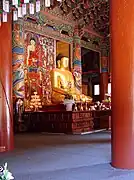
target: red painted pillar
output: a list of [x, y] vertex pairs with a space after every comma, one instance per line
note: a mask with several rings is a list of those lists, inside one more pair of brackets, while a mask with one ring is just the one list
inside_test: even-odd
[[100, 86], [100, 90], [101, 100], [103, 100], [107, 97], [105, 95], [108, 91], [108, 72], [103, 72], [105, 73], [101, 73], [100, 78], [101, 85]]
[[0, 152], [12, 150], [13, 148], [13, 121], [12, 94], [12, 27], [11, 29], [12, 26], [10, 17], [8, 17], [8, 22], [6, 23], [2, 23], [1, 27], [0, 28]]
[[111, 0], [111, 35], [112, 69], [112, 165], [117, 168], [134, 169], [134, 12], [134, 0], [125, 1], [127, 0]]
[[104, 57], [106, 56], [102, 57], [101, 58], [101, 67], [100, 82], [100, 92], [101, 100], [104, 100], [106, 96], [104, 95], [107, 93], [108, 89], [108, 57]]

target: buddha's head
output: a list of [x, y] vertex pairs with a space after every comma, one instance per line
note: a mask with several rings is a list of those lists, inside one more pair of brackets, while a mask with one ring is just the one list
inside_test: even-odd
[[63, 68], [68, 68], [69, 60], [69, 58], [67, 57], [62, 57], [60, 61], [60, 67]]
[[31, 38], [30, 40], [30, 44], [34, 46], [36, 45], [36, 42], [34, 38]]

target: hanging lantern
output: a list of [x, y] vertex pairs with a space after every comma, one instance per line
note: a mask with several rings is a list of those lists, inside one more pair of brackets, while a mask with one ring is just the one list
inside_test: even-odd
[[45, 0], [45, 7], [50, 7], [51, 3], [50, 0]]
[[36, 12], [40, 12], [41, 6], [40, 1], [38, 0], [36, 2]]
[[7, 22], [7, 12], [3, 12], [2, 16], [2, 20], [3, 22]]
[[22, 4], [22, 14], [23, 16], [26, 15], [26, 4]]
[[18, 0], [12, 0], [12, 5], [18, 5]]
[[24, 0], [24, 3], [29, 3], [29, 0]]
[[9, 12], [9, 1], [5, 0], [3, 0], [3, 11], [5, 12]]
[[18, 7], [18, 17], [20, 18], [24, 17], [22, 15], [22, 7]]
[[[2, 9], [0, 9], [0, 25], [1, 27], [1, 22], [7, 22], [8, 14], [9, 13], [12, 11], [13, 19], [13, 21], [17, 21], [19, 17], [20, 18], [23, 18], [27, 13], [27, 6], [29, 6], [29, 14], [34, 15], [34, 13], [36, 13], [40, 12], [41, 8], [41, 1], [39, 0], [32, 0], [31, 2], [31, 0], [0, 0]], [[44, 0], [45, 4], [46, 9], [47, 8], [51, 7], [51, 6], [55, 0], [51, 1], [53, 0]], [[57, 0], [57, 2], [62, 2], [62, 0]], [[11, 5], [10, 2], [10, 1], [11, 1]]]
[[34, 13], [34, 4], [33, 3], [29, 3], [29, 12], [32, 16]]
[[13, 21], [17, 21], [18, 19], [18, 13], [15, 9], [13, 12]]

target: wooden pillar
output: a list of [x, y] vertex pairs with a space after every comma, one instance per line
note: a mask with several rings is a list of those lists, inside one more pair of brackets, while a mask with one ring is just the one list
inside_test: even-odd
[[117, 168], [134, 169], [134, 12], [134, 1], [132, 0], [127, 1], [125, 0], [119, 1], [121, 0], [112, 0], [111, 3], [111, 41], [112, 63], [112, 165]]
[[8, 17], [8, 22], [6, 23], [2, 23], [1, 27], [0, 28], [0, 152], [12, 150], [13, 148], [13, 121], [12, 94], [12, 26], [10, 17]]
[[107, 93], [108, 89], [108, 57], [107, 56], [103, 56], [102, 58], [101, 56], [101, 67], [100, 82], [100, 92], [101, 100], [104, 100], [106, 96], [104, 95]]

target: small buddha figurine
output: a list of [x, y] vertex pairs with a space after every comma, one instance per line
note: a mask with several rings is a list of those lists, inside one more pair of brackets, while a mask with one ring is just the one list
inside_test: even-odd
[[[77, 90], [75, 86], [73, 74], [68, 70], [68, 66], [69, 60], [67, 57], [62, 57], [60, 61], [59, 59], [57, 62], [58, 68], [53, 69], [51, 72], [51, 76], [52, 92], [52, 103], [62, 103], [64, 101], [65, 95], [67, 95], [68, 94], [73, 96], [74, 98], [75, 99], [80, 100], [80, 95], [81, 95], [80, 91]], [[90, 98], [90, 101], [92, 101], [92, 98], [88, 97]]]

